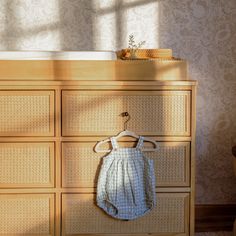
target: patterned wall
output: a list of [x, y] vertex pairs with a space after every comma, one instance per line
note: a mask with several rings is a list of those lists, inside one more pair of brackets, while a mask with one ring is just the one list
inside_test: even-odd
[[129, 34], [133, 33], [138, 41], [146, 40], [146, 47], [153, 48], [159, 47], [173, 49], [175, 56], [187, 59], [189, 63], [189, 69], [191, 78], [199, 82], [197, 106], [197, 203], [232, 203], [236, 201], [236, 179], [233, 175], [232, 165], [231, 146], [236, 143], [236, 19], [236, 0], [121, 0], [0, 0], [0, 50], [116, 50], [127, 46], [127, 39]]

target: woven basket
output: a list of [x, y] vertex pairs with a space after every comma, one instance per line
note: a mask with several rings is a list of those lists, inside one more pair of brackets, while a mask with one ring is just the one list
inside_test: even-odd
[[172, 57], [172, 50], [170, 49], [138, 49], [135, 54], [135, 57], [131, 57], [131, 54], [130, 49], [123, 49], [119, 52], [118, 53], [118, 57], [122, 59], [156, 59], [160, 58], [171, 59]]

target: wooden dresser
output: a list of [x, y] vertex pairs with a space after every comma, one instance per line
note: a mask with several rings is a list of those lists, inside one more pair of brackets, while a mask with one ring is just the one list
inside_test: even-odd
[[[156, 61], [116, 61], [108, 62], [60, 61], [0, 61], [0, 235], [84, 235], [88, 234], [99, 235], [178, 235], [194, 235], [194, 226], [195, 118], [196, 82], [188, 80], [186, 62], [180, 60]], [[119, 115], [126, 110], [131, 116], [131, 120], [128, 124], [128, 129], [142, 135], [153, 137], [160, 147], [160, 151], [155, 153], [151, 152], [145, 154], [153, 159], [155, 164], [157, 205], [151, 213], [132, 221], [123, 221], [111, 218], [95, 205], [96, 185], [102, 154], [93, 152], [93, 148], [96, 143], [108, 136], [112, 136], [123, 130], [123, 118]], [[121, 145], [132, 146], [135, 142], [128, 138], [122, 140]]]

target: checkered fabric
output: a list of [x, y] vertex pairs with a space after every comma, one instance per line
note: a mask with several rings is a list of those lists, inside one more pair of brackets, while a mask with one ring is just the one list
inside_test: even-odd
[[153, 160], [146, 158], [143, 154], [141, 150], [144, 138], [140, 136], [137, 146], [134, 148], [119, 148], [118, 144], [114, 138], [111, 138], [111, 141], [113, 149], [107, 156], [103, 157], [103, 163], [99, 175], [97, 187], [97, 205], [101, 208], [108, 214], [115, 218], [126, 220], [130, 220], [135, 219], [149, 212], [154, 207], [156, 202], [155, 187], [155, 178]]

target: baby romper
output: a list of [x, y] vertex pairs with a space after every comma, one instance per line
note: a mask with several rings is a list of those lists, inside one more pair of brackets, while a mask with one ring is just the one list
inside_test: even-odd
[[97, 189], [97, 205], [101, 208], [108, 214], [115, 218], [127, 220], [131, 220], [142, 216], [150, 211], [155, 205], [156, 200], [155, 189], [155, 180], [153, 160], [146, 158], [141, 151], [143, 144], [143, 137], [140, 136], [136, 148], [119, 148], [118, 144], [114, 138], [111, 138], [112, 150], [107, 156], [103, 157], [103, 161], [98, 180]]

